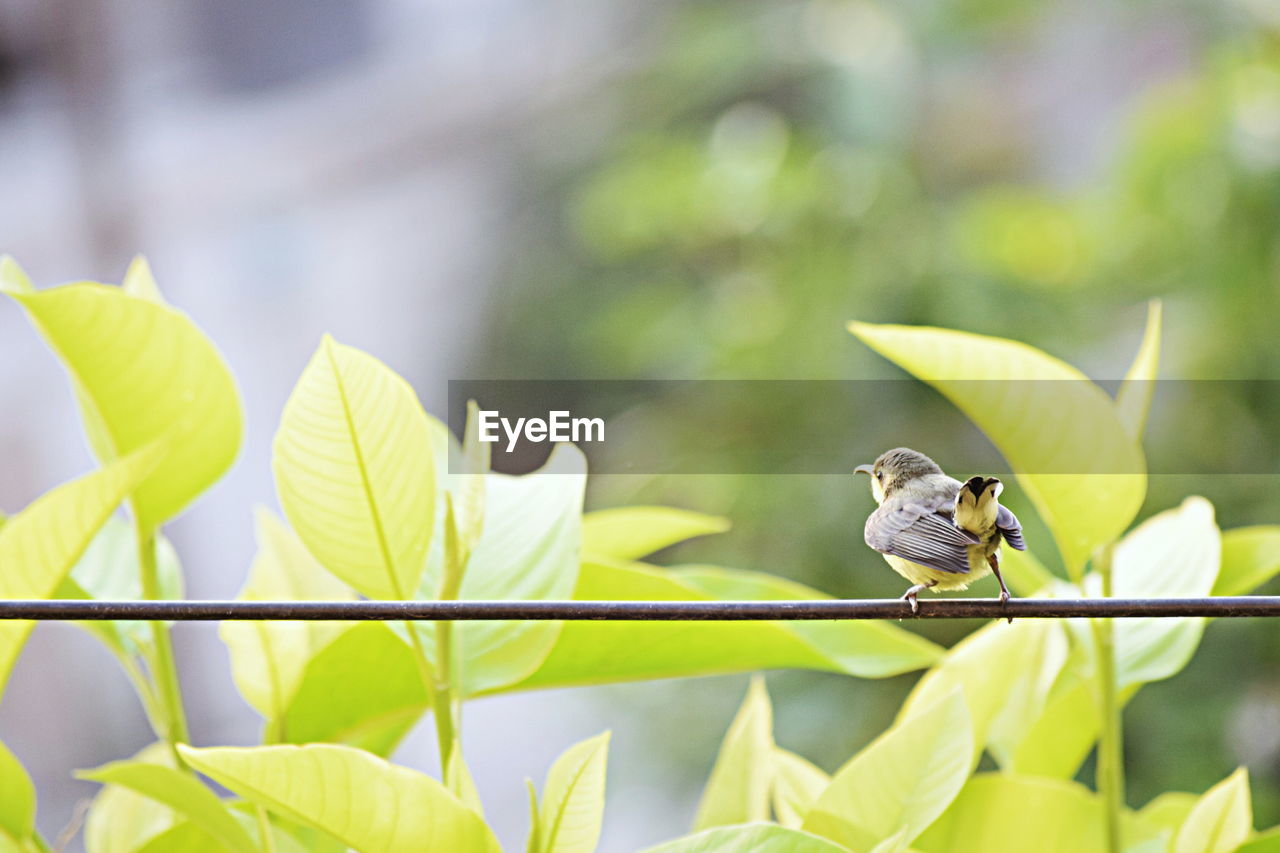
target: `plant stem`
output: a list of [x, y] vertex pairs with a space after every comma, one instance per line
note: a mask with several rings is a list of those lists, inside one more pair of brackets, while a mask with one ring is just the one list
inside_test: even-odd
[[[1109, 620], [1097, 619], [1090, 622], [1096, 650], [1098, 687], [1101, 727], [1096, 770], [1096, 786], [1105, 803], [1108, 849], [1109, 853], [1121, 853], [1123, 844], [1121, 820], [1125, 805], [1125, 788], [1122, 716], [1117, 690], [1113, 623]], [[1095, 562], [1102, 584], [1103, 597], [1112, 597], [1112, 545], [1101, 548]]]
[[[164, 732], [158, 732], [167, 742], [178, 767], [186, 767], [175, 745], [189, 741], [189, 734], [168, 626], [163, 621], [151, 621], [150, 626], [155, 653], [152, 677], [155, 683], [158, 710], [163, 712]], [[142, 524], [134, 519], [143, 597], [149, 600], [161, 600], [156, 555], [156, 541], [153, 531], [143, 529]]]
[[259, 831], [261, 836], [261, 848], [264, 853], [275, 853], [276, 849], [274, 838], [268, 814], [264, 806], [258, 804], [255, 809]]
[[433, 693], [433, 714], [435, 718], [440, 756], [442, 779], [446, 772], [456, 734], [454, 719], [452, 671], [452, 622], [438, 621], [435, 625], [437, 654], [437, 679]]

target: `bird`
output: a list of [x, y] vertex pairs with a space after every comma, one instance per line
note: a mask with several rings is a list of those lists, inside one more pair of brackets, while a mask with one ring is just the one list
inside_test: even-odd
[[918, 594], [928, 588], [937, 591], [966, 589], [969, 584], [993, 571], [1000, 585], [1000, 603], [1007, 602], [1010, 596], [999, 570], [999, 551], [1002, 541], [1018, 551], [1027, 550], [1017, 516], [997, 501], [1004, 487], [997, 477], [973, 476], [963, 483], [949, 476], [927, 455], [901, 446], [882, 453], [872, 464], [857, 466], [853, 472], [869, 474], [872, 494], [879, 507], [869, 515], [863, 532], [866, 544], [881, 554], [895, 571], [913, 584], [901, 598], [909, 602], [913, 614], [919, 613]]

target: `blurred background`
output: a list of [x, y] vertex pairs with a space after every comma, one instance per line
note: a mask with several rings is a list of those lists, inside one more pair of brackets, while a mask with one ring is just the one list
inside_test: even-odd
[[[1140, 339], [1148, 298], [1165, 299], [1164, 377], [1280, 379], [1280, 7], [1270, 0], [1107, 3], [1103, 0], [808, 0], [606, 3], [583, 0], [173, 0], [0, 0], [0, 251], [14, 254], [40, 286], [76, 279], [118, 281], [134, 252], [146, 252], [169, 300], [191, 314], [224, 351], [242, 386], [249, 430], [235, 470], [171, 528], [194, 597], [234, 597], [253, 555], [251, 507], [273, 503], [270, 439], [289, 390], [323, 332], [372, 352], [413, 381], [429, 411], [443, 416], [447, 378], [900, 378], [843, 330], [847, 319], [941, 325], [1023, 339], [1106, 379], [1122, 375]], [[603, 851], [624, 851], [683, 833], [746, 678], [731, 677], [485, 699], [467, 707], [466, 746], [483, 800], [504, 844], [519, 846], [526, 823], [523, 777], [539, 779], [565, 745], [609, 726], [615, 730]], [[1258, 621], [1213, 623], [1183, 674], [1141, 691], [1126, 712], [1131, 805], [1169, 789], [1201, 791], [1242, 762], [1251, 767], [1258, 827], [1280, 822], [1280, 631]], [[590, 487], [590, 506], [659, 501], [731, 516], [735, 531], [664, 556], [773, 571], [845, 597], [900, 595], [901, 582], [861, 544], [861, 520], [872, 506], [864, 485], [836, 476], [599, 477]], [[0, 736], [34, 773], [41, 830], [54, 837], [96, 786], [70, 779], [69, 771], [127, 755], [151, 740], [141, 710], [108, 655], [69, 625], [38, 629], [0, 706]], [[15, 305], [0, 304], [0, 507], [10, 512], [91, 465], [65, 378]], [[876, 683], [809, 673], [771, 674], [779, 741], [831, 770], [885, 726], [915, 675]], [[259, 723], [236, 693], [213, 626], [178, 627], [178, 659], [197, 742], [252, 743]], [[1223, 527], [1280, 522], [1276, 476], [1165, 476], [1153, 478], [1146, 514], [1198, 492], [1214, 500]], [[1224, 434], [1162, 432], [1160, 454], [1207, 441], [1228, 445], [1276, 429], [1280, 401], [1251, 384], [1213, 383], [1203, 404], [1234, 413]], [[762, 394], [746, 402], [782, 430], [806, 416]], [[433, 769], [432, 737], [415, 732], [397, 760]], [[948, 644], [974, 627], [957, 622], [918, 629]], [[681, 436], [654, 431], [650, 440], [678, 451]], [[888, 398], [903, 419], [922, 414]]]

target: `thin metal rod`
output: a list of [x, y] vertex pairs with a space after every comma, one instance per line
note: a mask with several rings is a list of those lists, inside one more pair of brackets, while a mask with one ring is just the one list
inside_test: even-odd
[[946, 619], [1128, 617], [1280, 617], [1280, 595], [1175, 599], [1013, 599], [1002, 605], [997, 599], [921, 600], [915, 618], [907, 602], [899, 600], [694, 601], [346, 601], [337, 602], [0, 600], [0, 620], [164, 620], [168, 621], [273, 620], [335, 621], [384, 620], [399, 621], [482, 620], [733, 621]]

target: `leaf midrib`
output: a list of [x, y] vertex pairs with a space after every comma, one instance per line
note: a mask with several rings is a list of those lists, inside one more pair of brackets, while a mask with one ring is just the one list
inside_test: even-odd
[[345, 423], [352, 445], [366, 500], [370, 508], [371, 516], [384, 566], [389, 579], [392, 591], [396, 599], [403, 600], [405, 596], [396, 573], [377, 503], [369, 479], [363, 453], [355, 426], [341, 371], [334, 355], [334, 345], [331, 341], [326, 348], [326, 355], [334, 375]]

